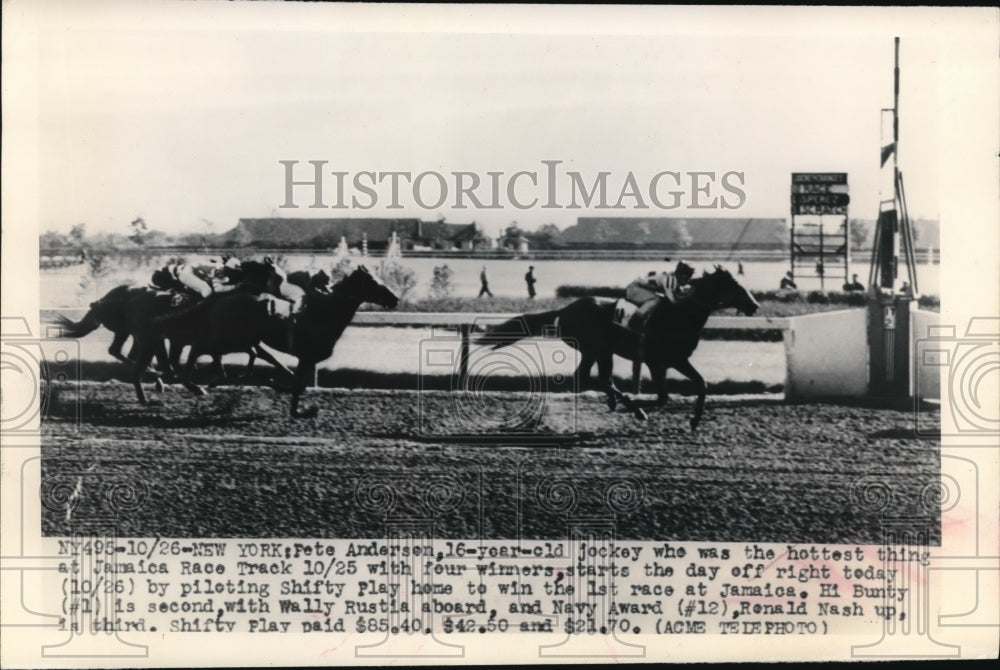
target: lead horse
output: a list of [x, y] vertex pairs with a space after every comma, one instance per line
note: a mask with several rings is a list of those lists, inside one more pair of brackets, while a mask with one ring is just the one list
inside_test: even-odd
[[690, 427], [695, 430], [702, 418], [706, 394], [706, 382], [689, 360], [699, 343], [702, 331], [711, 313], [720, 308], [735, 308], [745, 315], [753, 315], [760, 306], [752, 295], [720, 265], [691, 281], [691, 294], [675, 304], [663, 298], [652, 308], [644, 325], [638, 333], [616, 324], [614, 318], [615, 300], [590, 297], [581, 298], [560, 309], [515, 317], [490, 329], [475, 342], [498, 350], [526, 337], [540, 336], [546, 328], [555, 328], [560, 338], [580, 352], [579, 374], [582, 389], [590, 380], [591, 367], [597, 363], [600, 387], [606, 392], [610, 409], [614, 410], [619, 401], [638, 418], [645, 419], [647, 415], [635, 402], [616, 387], [612, 378], [613, 356], [618, 355], [635, 363], [637, 367], [646, 364], [656, 387], [659, 405], [667, 403], [666, 374], [671, 367], [696, 383], [698, 392]]

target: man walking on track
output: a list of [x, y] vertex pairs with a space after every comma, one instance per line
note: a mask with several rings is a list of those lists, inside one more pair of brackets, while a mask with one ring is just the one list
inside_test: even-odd
[[489, 288], [489, 283], [487, 271], [484, 265], [480, 273], [481, 289], [479, 295], [480, 298], [485, 294], [491, 297], [494, 297]]
[[529, 299], [535, 299], [536, 293], [534, 286], [536, 282], [533, 272], [535, 266], [529, 266], [529, 269], [525, 276], [525, 280], [527, 285], [528, 295]]

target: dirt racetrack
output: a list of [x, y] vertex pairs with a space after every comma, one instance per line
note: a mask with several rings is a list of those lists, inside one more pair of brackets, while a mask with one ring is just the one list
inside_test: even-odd
[[317, 418], [293, 420], [288, 415], [288, 396], [267, 388], [220, 388], [199, 399], [174, 386], [161, 395], [162, 405], [138, 406], [130, 386], [118, 382], [54, 384], [43, 425], [43, 531], [51, 536], [102, 528], [113, 518], [120, 535], [132, 537], [256, 537], [381, 538], [404, 519], [419, 520], [434, 537], [456, 539], [563, 539], [579, 518], [604, 519], [622, 540], [752, 541], [803, 543], [880, 543], [883, 519], [909, 517], [937, 545], [940, 541], [940, 442], [914, 435], [912, 410], [879, 409], [849, 404], [786, 404], [780, 396], [709, 396], [703, 425], [693, 435], [688, 425], [693, 398], [675, 396], [667, 409], [651, 411], [647, 423], [608, 409], [600, 394], [463, 393], [326, 389], [309, 389], [305, 402], [320, 406]]

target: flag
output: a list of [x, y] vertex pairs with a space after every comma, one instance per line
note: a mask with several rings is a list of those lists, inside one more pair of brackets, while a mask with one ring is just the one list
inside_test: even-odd
[[896, 147], [895, 141], [881, 148], [881, 166], [884, 166], [888, 159], [894, 154]]

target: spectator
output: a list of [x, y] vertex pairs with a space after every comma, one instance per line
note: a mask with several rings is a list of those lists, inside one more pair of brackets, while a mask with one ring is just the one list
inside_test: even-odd
[[844, 284], [843, 289], [846, 292], [864, 291], [865, 287], [858, 280], [858, 276], [856, 273], [852, 275], [852, 281]]
[[529, 266], [529, 269], [525, 276], [525, 279], [527, 286], [528, 295], [529, 299], [535, 299], [536, 293], [534, 286], [536, 282], [536, 279], [533, 274], [534, 266]]
[[792, 271], [788, 271], [785, 275], [781, 280], [780, 285], [780, 290], [789, 289], [797, 289], [797, 286], [793, 279]]
[[480, 298], [485, 294], [491, 297], [494, 297], [489, 288], [489, 281], [486, 267], [484, 265], [480, 273], [481, 289], [479, 295]]

